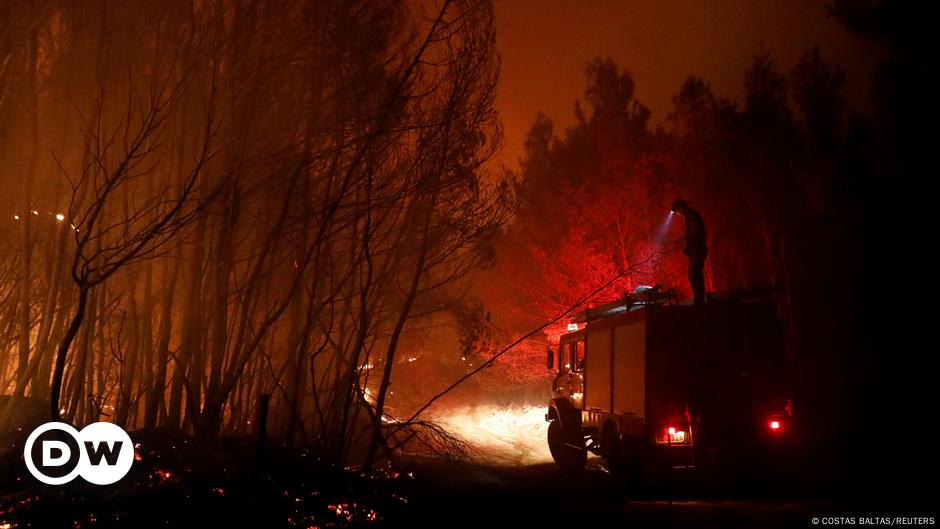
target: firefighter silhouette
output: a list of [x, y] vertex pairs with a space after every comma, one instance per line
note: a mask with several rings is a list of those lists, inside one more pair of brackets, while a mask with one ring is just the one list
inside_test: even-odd
[[686, 230], [684, 254], [689, 257], [689, 280], [692, 288], [694, 304], [703, 304], [705, 300], [705, 289], [704, 266], [708, 252], [706, 241], [706, 233], [704, 221], [700, 213], [696, 210], [690, 207], [688, 202], [681, 198], [676, 198], [671, 211], [684, 217]]

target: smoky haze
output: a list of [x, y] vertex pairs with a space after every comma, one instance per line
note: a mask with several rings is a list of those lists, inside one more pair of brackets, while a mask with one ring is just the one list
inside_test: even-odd
[[607, 0], [584, 2], [512, 0], [496, 3], [497, 42], [501, 58], [502, 70], [495, 103], [505, 126], [506, 144], [498, 159], [514, 168], [522, 155], [525, 134], [537, 112], [544, 112], [563, 128], [574, 123], [572, 111], [575, 100], [583, 100], [585, 63], [594, 56], [610, 56], [633, 74], [637, 82], [637, 98], [650, 108], [654, 125], [663, 122], [669, 112], [673, 95], [686, 77], [692, 75], [706, 79], [716, 91], [741, 103], [744, 95], [743, 72], [754, 55], [762, 50], [770, 51], [784, 69], [794, 66], [806, 49], [815, 45], [847, 71], [846, 95], [853, 105], [868, 109], [871, 79], [881, 51], [878, 46], [855, 35], [828, 14], [826, 3], [809, 0], [786, 2], [754, 2], [743, 0], [656, 2], [630, 2]]
[[[3, 323], [0, 368], [4, 424], [16, 423], [26, 411], [82, 425], [106, 417], [129, 430], [160, 426], [205, 437], [250, 433], [258, 402], [271, 395], [270, 435], [310, 446], [323, 461], [368, 463], [387, 458], [394, 436], [424, 435], [418, 425], [404, 424], [389, 433], [383, 422], [464, 369], [457, 345], [422, 353], [432, 327], [450, 322], [464, 300], [468, 275], [489, 260], [491, 238], [512, 213], [514, 198], [505, 177], [487, 174], [486, 164], [496, 154], [500, 130], [491, 106], [497, 75], [492, 7], [486, 3], [403, 4], [396, 2], [237, 3], [95, 1], [73, 5], [53, 2], [5, 3], [0, 15], [4, 36], [0, 52], [0, 186], [3, 190], [0, 271]], [[392, 374], [424, 356], [439, 358], [444, 372], [409, 391], [390, 390]]]
[[0, 427], [6, 432], [54, 419], [81, 425], [105, 419], [132, 431], [159, 429], [198, 440], [269, 435], [334, 468], [371, 468], [403, 454], [432, 453], [455, 461], [472, 454], [519, 466], [547, 461], [544, 413], [552, 389], [545, 354], [569, 330], [565, 318], [548, 325], [416, 416], [441, 389], [484, 366], [508, 345], [562, 313], [613, 299], [644, 285], [659, 285], [689, 303], [689, 258], [683, 254], [684, 220], [668, 214], [674, 199], [684, 197], [702, 216], [708, 232], [705, 283], [710, 293], [759, 292], [775, 307], [796, 389], [793, 398], [812, 433], [805, 451], [830, 489], [911, 483], [910, 469], [932, 476], [898, 433], [922, 425], [932, 399], [928, 347], [916, 331], [932, 328], [930, 311], [884, 309], [933, 280], [933, 240], [920, 230], [933, 224], [926, 165], [936, 136], [920, 131], [934, 105], [930, 18], [911, 4], [860, 1], [672, 2], [304, 0], [227, 2], [34, 0], [0, 5]]

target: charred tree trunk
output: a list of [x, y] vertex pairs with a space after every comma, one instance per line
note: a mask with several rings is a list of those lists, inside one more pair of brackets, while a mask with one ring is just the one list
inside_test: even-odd
[[52, 421], [59, 421], [61, 417], [59, 404], [68, 351], [79, 330], [86, 311], [89, 292], [89, 287], [85, 285], [79, 285], [78, 304], [74, 315], [58, 347], [57, 352], [50, 391], [50, 416]]
[[146, 397], [144, 419], [144, 428], [150, 428], [156, 426], [159, 407], [163, 403], [167, 377], [167, 368], [170, 361], [169, 354], [172, 320], [173, 296], [176, 286], [180, 265], [178, 259], [173, 262], [167, 263], [165, 268], [164, 285], [162, 299], [162, 308], [156, 348], [155, 372], [150, 386], [146, 388]]

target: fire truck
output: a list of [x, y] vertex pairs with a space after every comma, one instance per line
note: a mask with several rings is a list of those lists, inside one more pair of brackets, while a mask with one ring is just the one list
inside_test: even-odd
[[588, 453], [604, 457], [611, 474], [637, 479], [665, 469], [755, 468], [755, 462], [772, 460], [792, 443], [796, 426], [790, 394], [790, 374], [774, 304], [766, 297], [740, 294], [723, 296], [715, 295], [704, 305], [679, 305], [673, 291], [646, 287], [606, 304], [585, 311], [568, 324], [569, 331], [560, 338], [557, 349], [548, 351], [548, 368], [554, 372], [551, 398], [546, 416], [550, 451], [557, 466], [570, 471], [584, 467]]

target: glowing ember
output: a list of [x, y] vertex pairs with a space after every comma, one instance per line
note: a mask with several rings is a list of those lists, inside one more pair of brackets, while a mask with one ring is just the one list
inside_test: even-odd
[[494, 405], [455, 408], [446, 413], [436, 414], [433, 419], [450, 432], [468, 441], [488, 459], [496, 463], [518, 465], [525, 465], [552, 462], [546, 440], [547, 424], [545, 417], [546, 408], [539, 406], [521, 406], [501, 407]]

